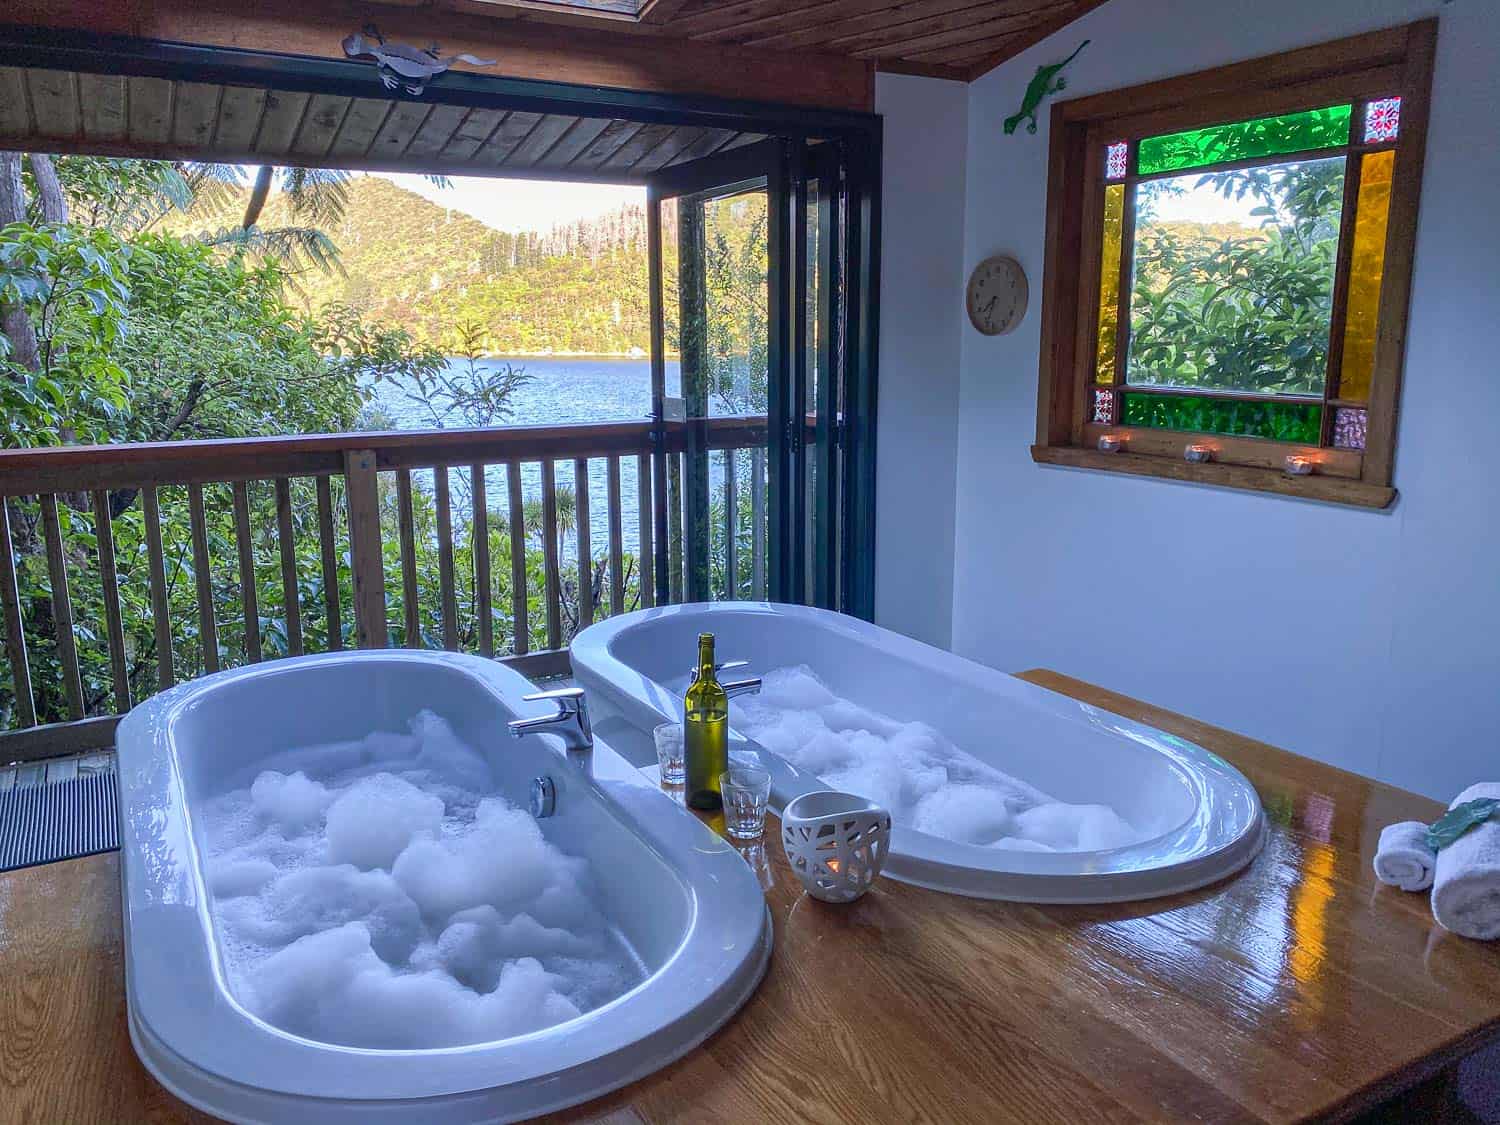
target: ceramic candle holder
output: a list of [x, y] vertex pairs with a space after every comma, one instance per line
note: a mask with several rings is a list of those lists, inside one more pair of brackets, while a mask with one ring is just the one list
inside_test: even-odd
[[891, 821], [889, 812], [878, 804], [855, 795], [833, 791], [820, 791], [802, 795], [787, 804], [781, 815], [783, 847], [793, 871], [810, 895], [825, 902], [846, 903], [862, 897], [881, 871], [890, 846]]

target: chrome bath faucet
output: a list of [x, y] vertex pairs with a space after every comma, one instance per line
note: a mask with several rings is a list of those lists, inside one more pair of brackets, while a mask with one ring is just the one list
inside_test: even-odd
[[568, 751], [587, 751], [593, 748], [593, 738], [584, 689], [577, 686], [533, 693], [522, 697], [526, 701], [554, 701], [558, 707], [553, 714], [538, 717], [511, 720], [508, 724], [512, 736], [519, 739], [530, 733], [550, 733], [560, 737]]

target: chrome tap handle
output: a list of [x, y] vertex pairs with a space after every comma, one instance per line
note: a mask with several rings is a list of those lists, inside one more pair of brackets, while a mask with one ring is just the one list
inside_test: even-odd
[[531, 693], [522, 697], [524, 701], [533, 701], [554, 700], [558, 702], [560, 709], [564, 712], [577, 709], [577, 705], [570, 701], [582, 701], [585, 696], [585, 691], [582, 687], [573, 686]]
[[[749, 666], [750, 662], [746, 660], [733, 660], [714, 664], [714, 671], [716, 676], [720, 673], [727, 670], [735, 670]], [[698, 670], [695, 665], [691, 673], [691, 678], [690, 682], [696, 682], [698, 675]]]

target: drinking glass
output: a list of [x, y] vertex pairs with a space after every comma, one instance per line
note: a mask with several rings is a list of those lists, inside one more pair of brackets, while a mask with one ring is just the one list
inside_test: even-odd
[[685, 742], [683, 725], [679, 723], [667, 722], [654, 727], [653, 736], [660, 769], [661, 782], [675, 786], [683, 785], [685, 778]]
[[720, 776], [721, 791], [726, 828], [731, 837], [740, 840], [753, 840], [762, 836], [771, 785], [770, 772], [758, 766], [734, 765]]

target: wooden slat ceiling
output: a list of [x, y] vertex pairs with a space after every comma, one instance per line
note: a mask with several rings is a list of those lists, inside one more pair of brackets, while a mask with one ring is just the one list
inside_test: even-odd
[[360, 169], [636, 183], [659, 169], [765, 139], [764, 135], [723, 129], [462, 106], [406, 100], [355, 97], [50, 70], [0, 67], [0, 148], [245, 163], [328, 165]]
[[631, 16], [627, 0], [604, 3], [593, 0], [449, 0], [464, 11], [511, 15], [542, 22], [590, 23], [628, 32], [778, 52], [843, 55], [872, 62], [878, 70], [921, 74], [967, 81], [977, 78], [1105, 1], [1099, 0], [648, 0]]

